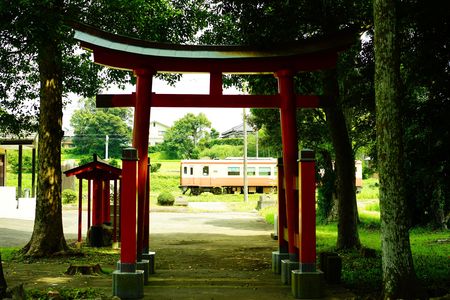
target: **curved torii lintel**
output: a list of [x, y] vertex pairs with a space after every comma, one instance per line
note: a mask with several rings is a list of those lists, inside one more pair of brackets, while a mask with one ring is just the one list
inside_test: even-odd
[[318, 38], [311, 38], [287, 44], [268, 46], [263, 49], [246, 46], [179, 45], [141, 40], [109, 33], [86, 25], [78, 24], [73, 26], [75, 30], [75, 39], [81, 42], [81, 47], [94, 51], [94, 62], [114, 68], [133, 70], [142, 69], [149, 69], [159, 72], [178, 72], [239, 73], [257, 74], [262, 73], [272, 73], [285, 69], [289, 69], [293, 71], [308, 71], [331, 68], [335, 66], [338, 52], [348, 48], [355, 40], [356, 35], [354, 30], [345, 30], [330, 36]]

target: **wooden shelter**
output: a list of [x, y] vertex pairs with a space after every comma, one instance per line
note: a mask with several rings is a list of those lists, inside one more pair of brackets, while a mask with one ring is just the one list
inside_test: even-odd
[[[78, 242], [81, 242], [82, 238], [81, 232], [82, 228], [82, 179], [88, 180], [88, 193], [87, 202], [88, 200], [87, 223], [89, 240], [90, 246], [100, 247], [108, 244], [103, 240], [104, 232], [104, 225], [113, 226], [113, 230], [112, 237], [114, 242], [117, 241], [117, 211], [118, 201], [117, 182], [121, 180], [122, 170], [112, 166], [101, 160], [94, 153], [93, 161], [64, 172], [65, 176], [76, 176], [79, 180], [78, 224]], [[113, 181], [113, 197], [114, 201], [113, 222], [111, 222], [110, 199], [110, 182]], [[92, 225], [91, 222], [91, 195], [92, 197]], [[91, 185], [92, 187], [92, 196], [91, 193]]]

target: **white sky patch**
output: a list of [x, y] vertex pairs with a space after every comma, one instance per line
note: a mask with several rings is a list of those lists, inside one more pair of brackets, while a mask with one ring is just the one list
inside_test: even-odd
[[[172, 126], [174, 122], [189, 113], [197, 114], [204, 113], [211, 122], [213, 128], [220, 132], [222, 132], [242, 123], [243, 112], [242, 108], [151, 108], [151, 121], [157, 121], [166, 125]], [[174, 86], [170, 86], [164, 81], [157, 78], [153, 79], [152, 91], [158, 94], [209, 94], [209, 74], [183, 74], [182, 79]], [[81, 97], [74, 94], [67, 95], [72, 101], [65, 107], [63, 117], [63, 128], [65, 135], [69, 135], [73, 134], [73, 130], [70, 125], [70, 121], [73, 111], [80, 108], [78, 101]], [[117, 87], [110, 88], [102, 93], [106, 94], [129, 94], [135, 91], [135, 86], [129, 85], [123, 90]], [[234, 88], [228, 88], [223, 90], [223, 94], [241, 94], [241, 92]]]

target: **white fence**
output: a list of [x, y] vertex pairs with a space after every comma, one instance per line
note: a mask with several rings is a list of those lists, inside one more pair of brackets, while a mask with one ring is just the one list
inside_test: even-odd
[[0, 187], [0, 218], [20, 219], [27, 220], [34, 220], [35, 216], [36, 198], [20, 198], [16, 200], [16, 187]]

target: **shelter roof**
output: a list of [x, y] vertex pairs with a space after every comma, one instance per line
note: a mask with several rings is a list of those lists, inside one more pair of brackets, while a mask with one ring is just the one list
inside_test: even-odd
[[75, 176], [80, 179], [96, 179], [111, 180], [120, 179], [122, 171], [120, 168], [117, 168], [110, 165], [98, 158], [96, 154], [93, 155], [93, 161], [66, 171], [64, 173], [67, 177], [71, 176]]
[[36, 148], [37, 144], [37, 135], [38, 134], [34, 133], [33, 134], [29, 134], [25, 136], [7, 135], [0, 135], [0, 148], [9, 149], [16, 149], [21, 145], [25, 148], [29, 148], [31, 149]]
[[211, 72], [234, 73], [270, 73], [285, 69], [297, 71], [304, 71], [328, 68], [334, 67], [338, 52], [347, 48], [355, 41], [356, 34], [352, 29], [339, 32], [331, 36], [310, 38], [287, 44], [271, 45], [261, 48], [246, 46], [185, 45], [154, 42], [127, 37], [110, 33], [82, 24], [74, 24], [75, 38], [80, 41], [82, 47], [94, 51], [94, 62], [112, 67], [131, 70], [142, 69], [151, 69], [158, 72]]

